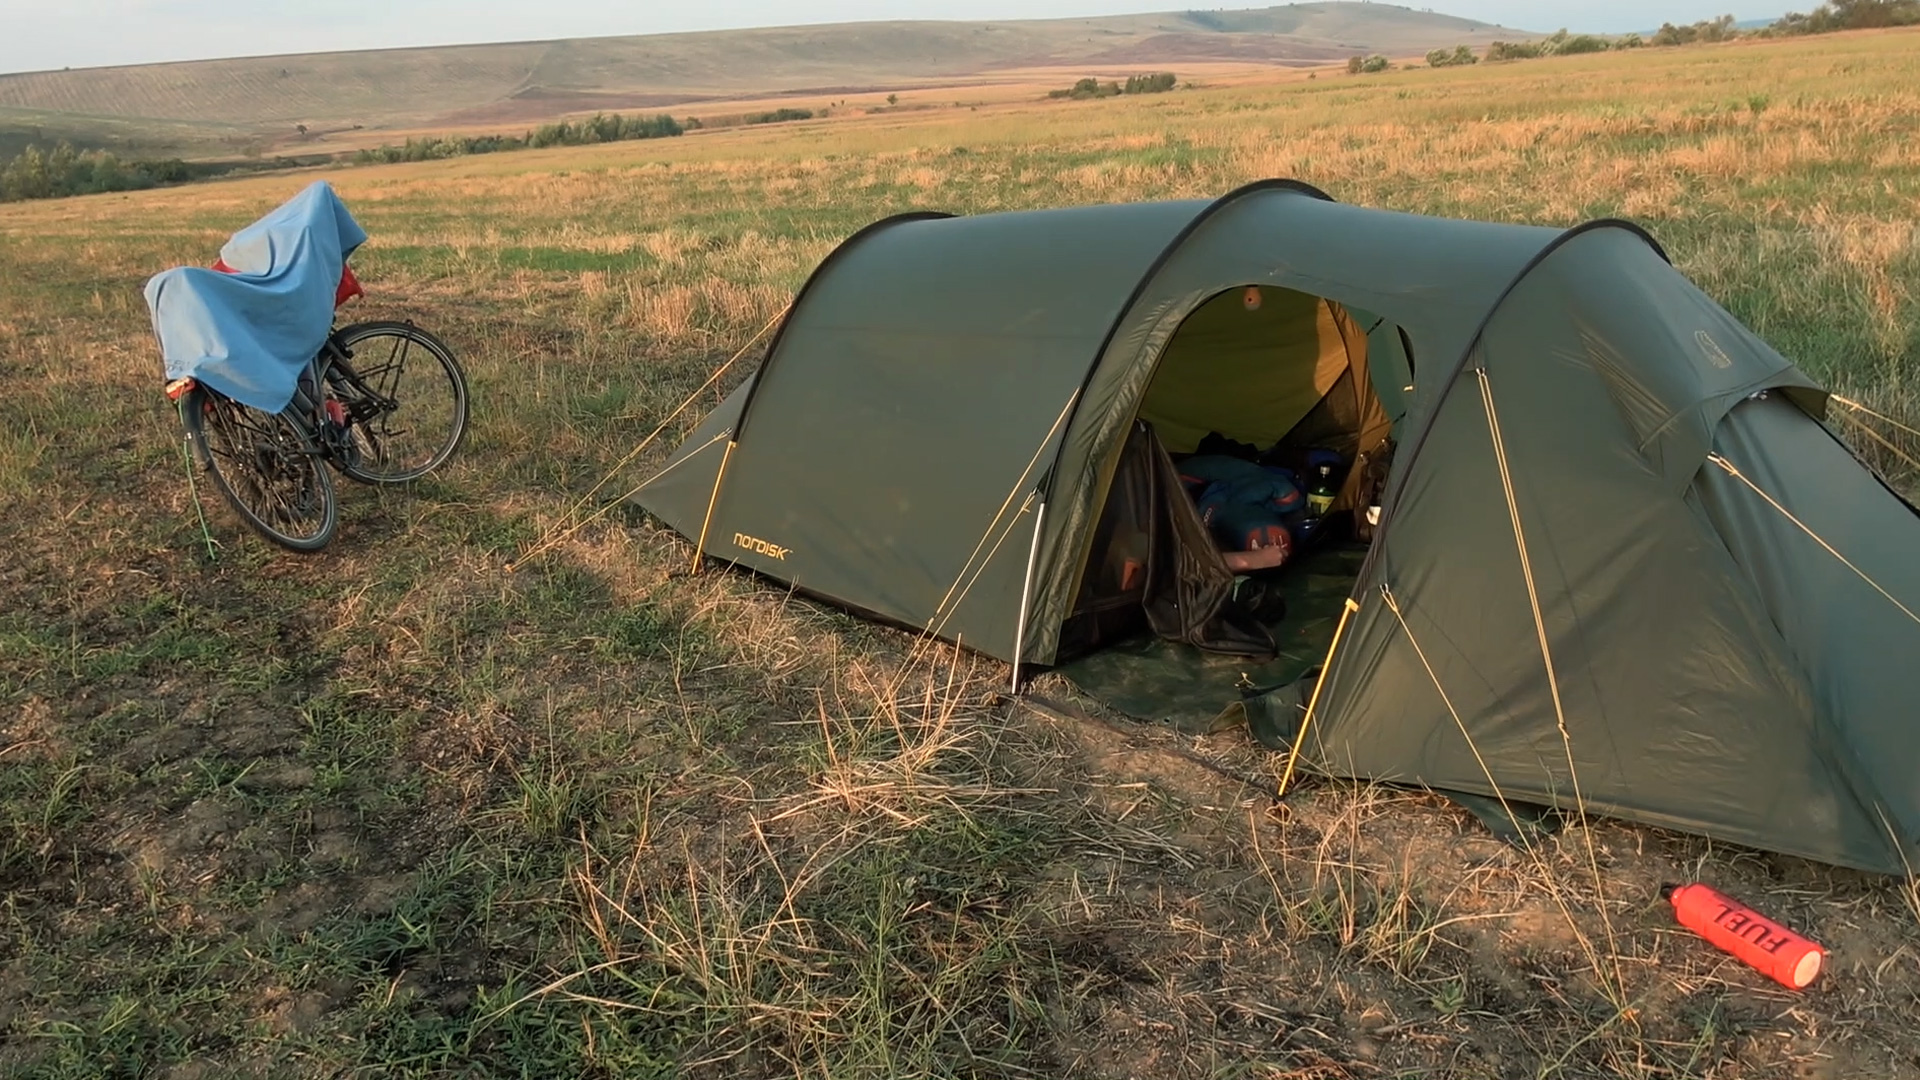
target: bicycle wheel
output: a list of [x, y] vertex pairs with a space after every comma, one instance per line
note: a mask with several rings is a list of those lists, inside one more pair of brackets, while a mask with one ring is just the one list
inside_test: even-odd
[[349, 452], [335, 456], [342, 473], [363, 483], [399, 483], [415, 480], [444, 463], [456, 450], [464, 434], [470, 408], [465, 377], [451, 350], [437, 336], [405, 322], [381, 321], [351, 325], [336, 332], [333, 341], [347, 357], [334, 356], [324, 375], [328, 393], [346, 407]]
[[337, 526], [338, 509], [330, 475], [321, 463], [319, 451], [305, 431], [285, 414], [271, 414], [241, 404], [200, 385], [183, 398], [183, 420], [205, 466], [226, 500], [252, 528], [276, 544], [300, 552], [318, 551], [330, 542]]

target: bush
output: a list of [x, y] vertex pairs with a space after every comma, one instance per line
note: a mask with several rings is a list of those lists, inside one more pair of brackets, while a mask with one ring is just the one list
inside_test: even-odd
[[515, 150], [680, 136], [687, 130], [680, 122], [665, 114], [652, 117], [597, 114], [577, 122], [563, 121], [539, 127], [521, 136], [497, 135], [410, 138], [401, 145], [385, 145], [360, 151], [351, 159], [358, 164], [414, 162]]
[[1050, 91], [1049, 97], [1055, 99], [1083, 100], [1116, 96], [1128, 92], [1117, 82], [1102, 83], [1096, 78], [1084, 78], [1077, 81], [1070, 89]]
[[1492, 62], [1531, 59], [1537, 58], [1544, 54], [1540, 43], [1513, 43], [1495, 40], [1488, 48], [1485, 59]]
[[[110, 151], [78, 151], [64, 140], [48, 152], [33, 144], [0, 167], [0, 202], [144, 189], [193, 179], [197, 170], [179, 159], [122, 161]], [[211, 175], [225, 170], [217, 166], [199, 166], [201, 175]]]
[[1478, 58], [1468, 45], [1460, 45], [1453, 50], [1437, 49], [1428, 53], [1426, 59], [1429, 66], [1435, 68], [1478, 64]]
[[1490, 61], [1504, 61], [1534, 59], [1549, 56], [1590, 54], [1618, 49], [1641, 47], [1644, 43], [1638, 35], [1631, 34], [1617, 39], [1599, 35], [1572, 34], [1564, 28], [1549, 36], [1537, 41], [1520, 43], [1496, 41], [1488, 49], [1486, 58]]
[[458, 153], [480, 153], [531, 146], [537, 148], [680, 136], [685, 130], [676, 119], [664, 114], [651, 117], [629, 116], [618, 114], [597, 114], [576, 123], [564, 121], [539, 127], [521, 140], [500, 136], [427, 140], [440, 145], [452, 144], [463, 149], [453, 149], [447, 156]]
[[1706, 20], [1683, 26], [1664, 23], [1651, 40], [1653, 46], [1671, 46], [1728, 41], [1740, 36], [1733, 15], [1724, 15], [1714, 20]]
[[1605, 38], [1583, 34], [1569, 37], [1560, 42], [1555, 50], [1556, 55], [1579, 55], [1607, 51], [1613, 47], [1612, 42]]
[[1150, 75], [1138, 75], [1129, 78], [1123, 88], [1123, 94], [1140, 94], [1169, 92], [1175, 89], [1178, 80], [1173, 73], [1159, 73]]

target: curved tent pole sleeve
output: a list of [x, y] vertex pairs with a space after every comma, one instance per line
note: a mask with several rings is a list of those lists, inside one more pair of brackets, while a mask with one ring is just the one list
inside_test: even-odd
[[[1488, 328], [1513, 293], [1543, 262], [1578, 237], [1604, 229], [1620, 229], [1639, 237], [1663, 260], [1671, 264], [1671, 258], [1661, 244], [1647, 231], [1635, 223], [1621, 219], [1604, 218], [1590, 221], [1561, 233], [1532, 257], [1501, 292], [1483, 316], [1458, 359], [1439, 386], [1438, 397], [1425, 412], [1421, 426], [1395, 470], [1404, 483], [1436, 424], [1440, 409], [1480, 344]], [[1355, 596], [1370, 578], [1384, 543], [1399, 493], [1396, 489], [1384, 493], [1381, 521], [1355, 582]]]
[[[1289, 191], [1327, 202], [1336, 201], [1324, 191], [1306, 182], [1290, 179], [1267, 179], [1245, 185], [1223, 196], [1205, 208], [1175, 236], [1150, 265], [1122, 306], [1092, 357], [1074, 400], [1074, 406], [1067, 417], [1066, 431], [1071, 432], [1077, 419], [1078, 408], [1100, 367], [1100, 362], [1125, 323], [1126, 319], [1147, 289], [1165, 266], [1199, 228], [1227, 207], [1247, 196], [1266, 191]], [[1052, 484], [1057, 477], [1067, 440], [1063, 438], [1051, 466], [1045, 496], [1052, 496]]]
[[789, 305], [787, 314], [768, 346], [765, 358], [752, 377], [735, 424], [734, 443], [741, 439], [761, 382], [768, 368], [776, 358], [787, 331], [791, 326], [808, 294], [851, 249], [877, 233], [894, 226], [915, 222], [948, 219], [956, 215], [935, 211], [920, 211], [900, 214], [879, 220], [859, 230], [842, 243], [817, 266]]

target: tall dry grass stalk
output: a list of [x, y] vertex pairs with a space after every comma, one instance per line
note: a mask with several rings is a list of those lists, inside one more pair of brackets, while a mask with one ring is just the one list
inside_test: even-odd
[[[1920, 890], [1608, 821], [1510, 850], [1430, 795], [1330, 782], [1276, 810], [1240, 780], [1263, 760], [1229, 735], [1193, 742], [1147, 725], [1078, 723], [988, 704], [1005, 673], [728, 574], [686, 574], [686, 548], [617, 502], [514, 575], [500, 572], [666, 419], [618, 483], [642, 479], [750, 364], [706, 383], [845, 237], [881, 216], [918, 206], [965, 212], [1219, 194], [1251, 179], [1292, 174], [1364, 206], [1555, 226], [1622, 212], [1645, 221], [1688, 275], [1787, 356], [1852, 400], [1915, 428], [1915, 150], [1904, 136], [1920, 75], [1913, 35], [1889, 33], [1206, 89], [1141, 100], [931, 110], [810, 126], [328, 172], [373, 237], [356, 261], [371, 296], [347, 317], [413, 317], [454, 342], [475, 389], [471, 441], [449, 469], [407, 493], [347, 492], [351, 533], [322, 561], [274, 560], [216, 514], [219, 561], [201, 556], [139, 285], [161, 266], [205, 262], [228, 234], [312, 179], [312, 173], [0, 208], [0, 543], [0, 739], [14, 732], [0, 789], [0, 952], [19, 959], [0, 983], [0, 1069], [86, 1077], [119, 1060], [147, 1069], [467, 1074], [1508, 1076], [1771, 1077], [1828, 1065], [1833, 1075], [1895, 1076], [1916, 1060], [1909, 1006], [1920, 988]], [[1669, 925], [1656, 885], [1679, 874], [1721, 882], [1836, 946], [1828, 988], [1787, 1001]], [[1900, 429], [1863, 415], [1835, 421], [1899, 466], [1862, 428], [1919, 457]]]

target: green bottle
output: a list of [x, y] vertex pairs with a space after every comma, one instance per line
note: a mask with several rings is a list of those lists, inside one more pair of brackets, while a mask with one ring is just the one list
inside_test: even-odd
[[1331, 466], [1323, 464], [1317, 467], [1316, 473], [1307, 493], [1307, 499], [1310, 516], [1317, 518], [1326, 514], [1330, 509], [1337, 495], [1333, 482]]

